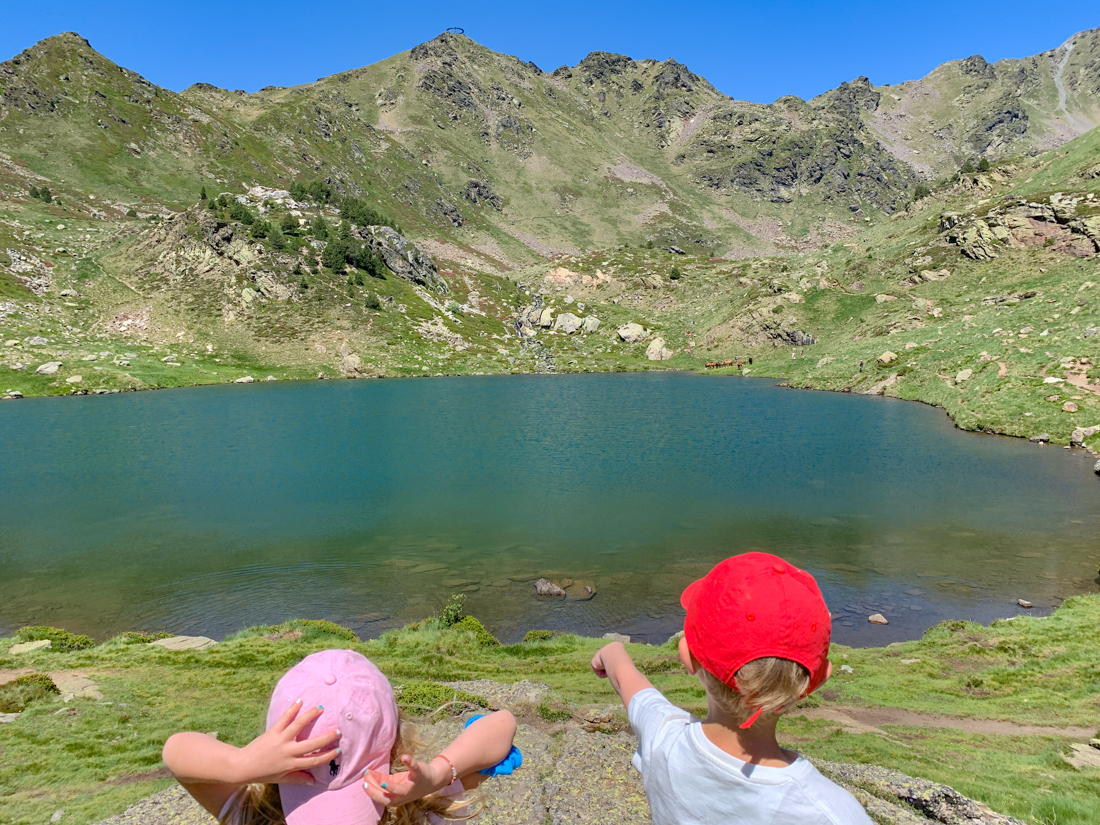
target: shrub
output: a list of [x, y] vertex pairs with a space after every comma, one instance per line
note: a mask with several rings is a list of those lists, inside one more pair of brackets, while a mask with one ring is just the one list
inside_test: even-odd
[[461, 306], [456, 300], [452, 299], [447, 302], [446, 307], [447, 311], [453, 314], [461, 316], [463, 314]]
[[340, 213], [344, 219], [359, 226], [388, 226], [400, 232], [399, 226], [392, 219], [371, 207], [366, 201], [355, 197], [347, 197], [341, 202]]
[[297, 219], [293, 216], [288, 214], [283, 216], [280, 223], [280, 228], [283, 233], [289, 235], [298, 235], [300, 230], [300, 226]]
[[138, 644], [147, 644], [158, 640], [172, 637], [174, 634], [166, 632], [150, 632], [128, 631], [115, 638], [123, 644], [129, 645]]
[[51, 641], [51, 649], [69, 651], [81, 650], [95, 647], [95, 642], [90, 637], [70, 633], [62, 629], [46, 626], [28, 626], [20, 629], [16, 634], [16, 638], [22, 642], [35, 641], [45, 639]]
[[278, 227], [273, 226], [269, 228], [268, 236], [272, 249], [277, 251], [281, 251], [288, 245], [285, 237], [281, 232]]
[[53, 200], [53, 196], [48, 188], [41, 188], [39, 195], [40, 199], [45, 203], [50, 204]]
[[220, 208], [217, 199], [211, 199], [207, 201], [206, 208], [211, 211], [215, 211]]
[[0, 686], [0, 712], [7, 713], [20, 713], [31, 703], [61, 693], [57, 687], [48, 675], [40, 673], [33, 673], [20, 676], [15, 679]]
[[924, 184], [919, 184], [914, 188], [913, 197], [913, 201], [918, 201], [930, 195], [932, 191]]
[[678, 266], [673, 266], [670, 271], [669, 276], [670, 280], [679, 280], [682, 276], [682, 272]]
[[368, 294], [364, 301], [365, 308], [376, 311], [380, 311], [382, 309], [382, 305], [377, 295], [372, 294]]
[[136, 210], [132, 207], [125, 213], [127, 217], [134, 218], [138, 217]]
[[434, 618], [437, 624], [442, 628], [449, 628], [456, 624], [462, 617], [462, 613], [465, 603], [467, 597], [463, 594], [452, 594], [447, 603]]
[[355, 632], [350, 629], [333, 622], [326, 620], [297, 620], [290, 623], [305, 630], [312, 630], [322, 634], [334, 636], [347, 641], [355, 642], [359, 640]]
[[490, 633], [482, 624], [479, 620], [472, 616], [466, 615], [452, 625], [452, 629], [472, 632], [479, 647], [489, 647], [496, 646], [500, 644], [499, 640]]
[[229, 215], [232, 220], [238, 221], [245, 225], [251, 225], [255, 222], [255, 217], [249, 209], [238, 201], [234, 199], [229, 203]]
[[559, 701], [544, 701], [535, 708], [538, 715], [548, 722], [559, 722], [568, 720], [572, 717], [572, 713], [565, 704]]
[[31, 184], [29, 191], [30, 198], [39, 199], [40, 195], [39, 189], [35, 186]]
[[311, 223], [311, 229], [313, 236], [320, 240], [327, 240], [329, 236], [329, 227], [328, 223], [323, 216], [316, 216]]
[[255, 220], [251, 225], [250, 234], [253, 239], [262, 239], [267, 237], [270, 231], [270, 224], [264, 220]]
[[208, 196], [204, 184], [200, 190], [200, 194], [199, 199], [204, 201], [208, 199]]
[[531, 642], [537, 642], [548, 641], [561, 634], [555, 630], [531, 630], [526, 633], [522, 641], [526, 643]]
[[458, 689], [434, 682], [412, 681], [394, 687], [394, 694], [400, 709], [412, 715], [421, 716], [446, 708], [454, 715], [460, 714], [471, 708], [488, 708], [488, 702], [483, 698]]
[[977, 165], [977, 171], [982, 172], [986, 172], [990, 171], [991, 166], [988, 158], [984, 157], [980, 159]]

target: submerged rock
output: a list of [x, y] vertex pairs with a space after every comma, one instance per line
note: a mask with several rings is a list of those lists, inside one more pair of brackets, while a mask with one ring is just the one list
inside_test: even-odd
[[566, 591], [559, 585], [544, 578], [540, 578], [534, 584], [537, 595], [541, 596], [560, 597], [566, 595]]

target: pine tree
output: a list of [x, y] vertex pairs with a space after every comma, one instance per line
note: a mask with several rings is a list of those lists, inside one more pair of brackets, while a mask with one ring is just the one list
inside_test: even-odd
[[43, 202], [48, 204], [52, 202], [53, 200], [52, 194], [48, 188], [42, 188], [40, 191], [40, 198]]
[[200, 200], [207, 200], [208, 198], [206, 190], [203, 184], [200, 191]]
[[29, 192], [30, 197], [38, 200], [40, 196], [40, 192], [36, 186], [31, 185]]

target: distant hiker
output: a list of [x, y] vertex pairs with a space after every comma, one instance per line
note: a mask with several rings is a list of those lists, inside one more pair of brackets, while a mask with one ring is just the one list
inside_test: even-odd
[[377, 667], [360, 654], [349, 650], [324, 650], [306, 657], [280, 679], [269, 702], [266, 732], [241, 749], [203, 733], [185, 732], [172, 735], [163, 748], [163, 760], [184, 789], [224, 825], [295, 825], [431, 823], [468, 818], [465, 791], [475, 788], [486, 776], [509, 773], [523, 761], [512, 744], [517, 725], [508, 710], [470, 719], [465, 730], [432, 760], [421, 763], [415, 731], [399, 712], [390, 683]]
[[612, 642], [596, 653], [591, 666], [598, 676], [608, 678], [624, 704], [639, 743], [632, 762], [642, 775], [655, 825], [873, 825], [853, 795], [828, 780], [805, 758], [778, 745], [775, 730], [779, 718], [825, 682], [831, 674], [828, 652], [831, 632], [829, 612], [812, 575], [769, 553], [752, 552], [726, 559], [685, 590], [680, 600], [687, 613], [679, 648], [681, 663], [704, 685], [709, 712], [702, 722], [669, 702], [635, 666], [622, 643]]
[[864, 362], [865, 361], [861, 360], [859, 365], [859, 369], [860, 373], [862, 373], [864, 368]]

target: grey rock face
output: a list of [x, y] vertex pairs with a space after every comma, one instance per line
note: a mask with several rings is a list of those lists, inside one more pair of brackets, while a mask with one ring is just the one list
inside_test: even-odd
[[371, 226], [358, 229], [360, 239], [366, 241], [373, 252], [381, 255], [387, 267], [398, 276], [412, 283], [423, 286], [432, 291], [443, 295], [450, 291], [430, 256], [391, 227], [379, 226]]
[[537, 595], [542, 596], [560, 597], [565, 595], [565, 590], [558, 585], [544, 578], [540, 578], [534, 584]]

